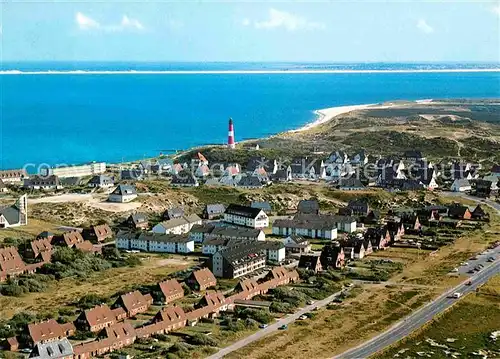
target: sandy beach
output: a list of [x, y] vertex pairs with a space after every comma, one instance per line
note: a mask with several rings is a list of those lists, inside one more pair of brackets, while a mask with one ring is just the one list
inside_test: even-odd
[[[357, 110], [370, 109], [385, 109], [400, 105], [402, 104], [394, 103], [380, 104], [374, 103], [376, 104], [366, 104], [334, 107], [317, 110], [313, 111], [317, 116], [316, 120], [300, 128], [294, 130], [288, 131], [292, 133], [304, 131], [308, 130], [322, 124], [330, 121], [337, 116], [343, 114]], [[431, 99], [423, 99], [414, 101], [415, 103], [420, 104], [430, 104], [434, 101]]]

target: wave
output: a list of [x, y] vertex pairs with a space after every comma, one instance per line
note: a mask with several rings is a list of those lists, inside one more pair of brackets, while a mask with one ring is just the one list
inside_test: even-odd
[[383, 73], [465, 73], [488, 72], [500, 72], [500, 68], [485, 68], [455, 69], [451, 68], [449, 69], [415, 69], [373, 70], [345, 70], [347, 69], [339, 70], [279, 70], [87, 70], [56, 70], [34, 71], [12, 70], [6, 70], [0, 71], [0, 75], [125, 75], [129, 74], [134, 75], [167, 75], [214, 74], [218, 75], [229, 74], [330, 74]]

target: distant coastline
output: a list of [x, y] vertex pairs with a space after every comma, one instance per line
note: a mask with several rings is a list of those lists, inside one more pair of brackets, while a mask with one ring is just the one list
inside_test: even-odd
[[359, 69], [353, 70], [346, 69], [338, 70], [278, 70], [88, 70], [50, 70], [38, 71], [8, 70], [0, 71], [0, 75], [201, 75], [262, 74], [355, 74], [375, 74], [414, 73], [483, 73], [500, 72], [500, 68], [491, 68], [485, 69], [481, 68], [457, 69], [450, 68], [450, 69], [380, 69], [371, 69], [363, 70]]

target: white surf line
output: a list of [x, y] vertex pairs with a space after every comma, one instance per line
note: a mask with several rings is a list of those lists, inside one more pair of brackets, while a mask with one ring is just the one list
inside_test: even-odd
[[88, 71], [80, 70], [59, 70], [37, 71], [6, 70], [0, 71], [0, 75], [202, 75], [247, 74], [316, 74], [379, 74], [402, 73], [473, 73], [500, 72], [500, 68], [493, 68], [489, 69], [426, 69], [420, 70], [416, 69], [384, 70], [191, 70], [166, 70], [162, 71], [158, 70], [118, 70], [114, 71], [108, 70], [92, 70]]

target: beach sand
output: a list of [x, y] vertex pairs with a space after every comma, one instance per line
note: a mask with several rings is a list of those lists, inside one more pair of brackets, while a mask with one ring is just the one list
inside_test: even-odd
[[[370, 109], [385, 109], [402, 105], [399, 103], [387, 103], [383, 104], [366, 104], [334, 107], [317, 110], [313, 112], [318, 116], [316, 120], [300, 128], [294, 130], [288, 131], [291, 133], [299, 132], [308, 130], [313, 128], [319, 125], [326, 123], [330, 121], [337, 116], [357, 110]], [[423, 104], [430, 104], [434, 101], [431, 99], [415, 100], [414, 103]]]

